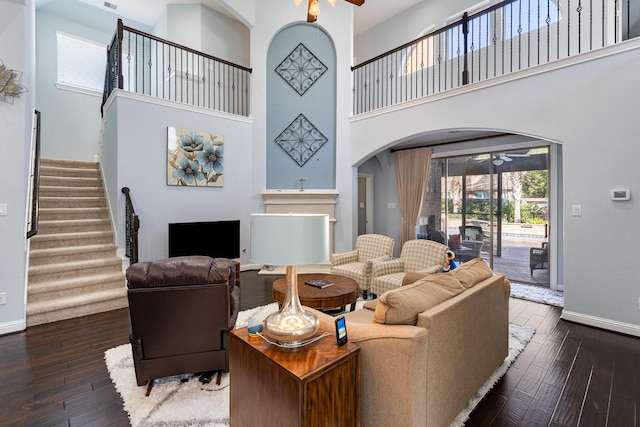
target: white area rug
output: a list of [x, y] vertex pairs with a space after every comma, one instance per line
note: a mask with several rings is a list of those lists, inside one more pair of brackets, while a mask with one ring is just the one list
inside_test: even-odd
[[[126, 344], [105, 351], [105, 361], [114, 385], [124, 401], [124, 406], [133, 427], [158, 426], [204, 426], [208, 427], [225, 426], [229, 424], [229, 374], [223, 374], [221, 384], [216, 386], [215, 380], [205, 385], [199, 382], [196, 376], [186, 376], [190, 380], [184, 382], [180, 381], [184, 376], [177, 376], [156, 380], [150, 396], [145, 396], [146, 386], [138, 387], [136, 383], [130, 344]], [[471, 412], [486, 393], [499, 380], [533, 336], [534, 329], [510, 324], [509, 354], [505, 361], [458, 416], [451, 426], [462, 426]], [[246, 326], [248, 319], [254, 316], [261, 320], [278, 309], [274, 303], [239, 313], [237, 327]], [[365, 302], [360, 300], [356, 306], [360, 306]]]
[[515, 283], [511, 283], [511, 297], [542, 303], [549, 305], [560, 307], [564, 307], [564, 292], [551, 290], [551, 289], [538, 286], [521, 284]]

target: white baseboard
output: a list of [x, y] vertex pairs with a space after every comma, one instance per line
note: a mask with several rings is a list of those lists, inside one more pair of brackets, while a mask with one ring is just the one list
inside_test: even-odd
[[12, 322], [8, 322], [0, 324], [0, 335], [3, 335], [16, 332], [24, 331], [26, 328], [26, 318], [21, 320], [14, 321]]
[[634, 336], [640, 337], [640, 326], [611, 320], [564, 310], [562, 312], [561, 318], [565, 320], [600, 328], [607, 330]]

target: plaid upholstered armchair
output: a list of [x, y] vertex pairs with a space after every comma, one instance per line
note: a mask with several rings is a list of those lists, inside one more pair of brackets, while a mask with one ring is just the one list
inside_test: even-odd
[[389, 259], [392, 257], [395, 240], [387, 236], [376, 234], [365, 234], [357, 237], [355, 245], [356, 249], [350, 252], [335, 254], [331, 254], [331, 274], [341, 275], [356, 280], [365, 300], [367, 297], [371, 282], [371, 265], [374, 260], [379, 259]]
[[372, 263], [372, 267], [371, 292], [378, 296], [382, 295], [386, 291], [398, 288], [402, 285], [404, 277], [407, 273], [411, 272], [428, 273], [426, 274], [441, 272], [446, 259], [447, 246], [430, 240], [417, 239], [405, 242], [401, 251], [400, 258], [389, 260], [377, 260]]

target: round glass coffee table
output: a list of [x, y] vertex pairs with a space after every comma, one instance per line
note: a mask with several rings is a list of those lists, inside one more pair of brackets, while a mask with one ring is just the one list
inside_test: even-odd
[[[298, 292], [300, 301], [302, 305], [320, 310], [326, 310], [340, 308], [344, 311], [345, 306], [350, 305], [350, 311], [354, 311], [359, 292], [357, 282], [350, 278], [339, 275], [319, 273], [298, 274]], [[284, 302], [287, 286], [286, 277], [282, 277], [274, 281], [273, 286], [273, 298], [281, 304]], [[334, 284], [325, 288], [321, 288], [303, 283], [311, 279], [318, 279], [327, 281]]]

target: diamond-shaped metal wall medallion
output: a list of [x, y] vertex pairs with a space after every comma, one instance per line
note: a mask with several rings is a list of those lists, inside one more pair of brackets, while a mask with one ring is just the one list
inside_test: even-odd
[[301, 96], [327, 71], [327, 67], [312, 53], [301, 43], [276, 67], [275, 72], [279, 75]]
[[328, 140], [303, 114], [299, 114], [289, 126], [281, 132], [281, 133], [274, 141], [285, 150], [294, 161], [295, 160], [301, 168]]

